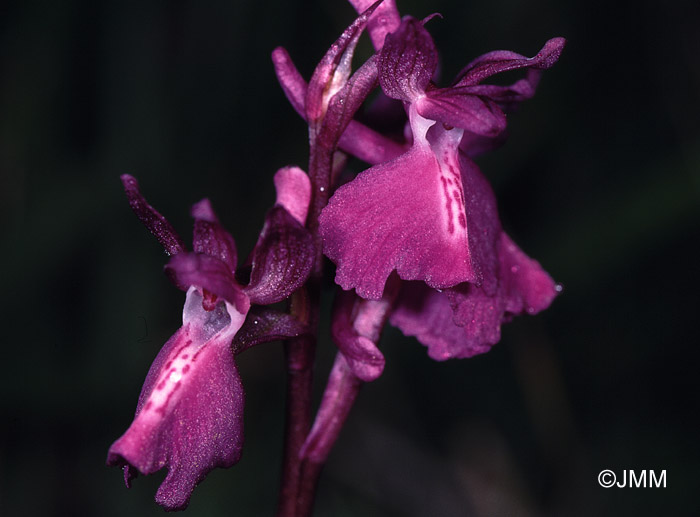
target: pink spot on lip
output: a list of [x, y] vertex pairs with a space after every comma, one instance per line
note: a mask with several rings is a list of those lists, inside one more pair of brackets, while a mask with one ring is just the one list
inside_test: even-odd
[[148, 401], [144, 408], [144, 412], [145, 411], [149, 410], [152, 406], [152, 401]]
[[182, 375], [184, 375], [189, 371], [190, 367], [189, 363], [188, 365], [185, 365], [182, 370]]
[[447, 185], [448, 183], [445, 177], [441, 176], [441, 180], [443, 189], [443, 194], [445, 198], [445, 205], [448, 215], [448, 231], [450, 234], [454, 234], [454, 228], [452, 208], [452, 201], [449, 190]]
[[183, 354], [181, 357], [181, 359], [185, 360], [190, 356], [187, 354]]
[[[174, 355], [176, 357], [185, 349], [192, 344], [192, 341], [193, 340], [189, 339], [183, 345], [178, 348]], [[166, 366], [166, 368], [168, 368], [170, 364], [169, 362]]]
[[459, 217], [459, 221], [460, 225], [464, 228], [466, 228], [466, 218], [464, 214], [460, 212]]
[[156, 390], [160, 391], [161, 390], [165, 387], [166, 379], [164, 379], [156, 386]]

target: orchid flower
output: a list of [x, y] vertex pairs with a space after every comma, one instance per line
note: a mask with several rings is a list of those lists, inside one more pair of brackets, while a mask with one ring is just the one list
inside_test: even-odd
[[[533, 314], [547, 307], [561, 288], [505, 234], [499, 220], [494, 192], [472, 158], [499, 145], [506, 136], [506, 112], [534, 95], [542, 71], [556, 63], [565, 43], [562, 38], [550, 39], [532, 59], [509, 51], [490, 52], [469, 63], [448, 88], [433, 83], [438, 61], [437, 50], [423, 20], [399, 16], [394, 0], [349, 0], [359, 14], [323, 56], [307, 84], [283, 48], [274, 49], [272, 57], [279, 82], [295, 110], [306, 120], [309, 130], [309, 175], [294, 166], [281, 169], [274, 178], [278, 201], [267, 214], [259, 239], [248, 259], [240, 265], [233, 237], [223, 228], [207, 198], [193, 205], [194, 232], [191, 252], [167, 220], [144, 199], [133, 176], [121, 177], [132, 209], [171, 256], [164, 272], [186, 295], [182, 326], [163, 346], [146, 377], [131, 426], [109, 449], [107, 464], [123, 467], [127, 487], [138, 473], [147, 475], [166, 467], [167, 474], [155, 497], [166, 510], [185, 509], [194, 489], [213, 468], [235, 465], [242, 454], [244, 391], [235, 356], [260, 343], [284, 339], [288, 375], [285, 444], [278, 513], [279, 517], [309, 517], [318, 477], [363, 384], [379, 378], [386, 363], [378, 344], [387, 321], [427, 346], [432, 359], [465, 358], [486, 351], [500, 339], [501, 324], [520, 312]], [[315, 419], [311, 421], [313, 367], [321, 310], [324, 254], [336, 264], [336, 296], [329, 330], [338, 349]], [[408, 120], [403, 141], [396, 141], [354, 118], [356, 113], [378, 85], [383, 91], [382, 101]], [[353, 72], [352, 57], [360, 36], [366, 29], [377, 52]], [[338, 188], [347, 156], [337, 150], [354, 155], [371, 166]], [[493, 74], [523, 69], [525, 77], [506, 87], [483, 83]], [[288, 314], [268, 306], [288, 299]]]
[[151, 366], [139, 398], [134, 421], [124, 435], [110, 447], [107, 464], [123, 466], [127, 487], [138, 472], [148, 475], [166, 466], [168, 473], [156, 495], [156, 501], [170, 511], [186, 508], [194, 488], [214, 467], [230, 467], [240, 459], [243, 442], [243, 419], [244, 393], [234, 356], [257, 343], [298, 335], [303, 331], [302, 325], [288, 315], [262, 308], [251, 308], [251, 304], [265, 305], [282, 301], [305, 282], [311, 269], [313, 253], [310, 234], [303, 226], [309, 205], [310, 187], [308, 177], [300, 169], [289, 167], [279, 171], [275, 177], [278, 198], [276, 206], [269, 212], [258, 242], [249, 260], [249, 282], [244, 286], [237, 278], [237, 253], [233, 237], [222, 227], [207, 198], [194, 205], [191, 212], [195, 220], [192, 252], [187, 252], [183, 243], [168, 221], [143, 199], [134, 177], [123, 175], [122, 180], [131, 205], [139, 218], [158, 239], [172, 257], [165, 270], [176, 285], [187, 292], [183, 315], [183, 325], [165, 344]]
[[[404, 154], [360, 173], [354, 180], [336, 190], [319, 219], [325, 254], [337, 264], [336, 281], [343, 289], [354, 289], [362, 298], [381, 299], [388, 276], [395, 271], [402, 280], [419, 282], [417, 286], [405, 285], [391, 322], [429, 347], [433, 358], [466, 357], [485, 351], [500, 338], [500, 325], [512, 314], [538, 312], [549, 305], [558, 288], [536, 262], [526, 257], [502, 231], [492, 189], [477, 167], [463, 151], [477, 139], [498, 139], [505, 129], [505, 115], [501, 109], [532, 96], [540, 70], [551, 67], [558, 59], [565, 41], [561, 38], [551, 39], [533, 59], [505, 51], [488, 53], [467, 65], [451, 88], [437, 88], [431, 81], [437, 66], [437, 50], [422, 22], [406, 16], [397, 30], [387, 35], [378, 56], [379, 81], [385, 94], [404, 103], [409, 119], [413, 144]], [[497, 73], [522, 68], [535, 71], [511, 86], [482, 85], [481, 81]]]

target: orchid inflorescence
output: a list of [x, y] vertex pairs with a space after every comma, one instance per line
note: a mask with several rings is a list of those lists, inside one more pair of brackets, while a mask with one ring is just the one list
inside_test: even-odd
[[[193, 205], [194, 231], [191, 252], [167, 220], [145, 200], [134, 177], [125, 174], [121, 179], [132, 209], [164, 247], [170, 259], [164, 270], [175, 285], [186, 292], [182, 326], [164, 345], [148, 372], [131, 426], [109, 449], [107, 464], [122, 466], [127, 487], [138, 473], [146, 475], [167, 467], [167, 474], [155, 497], [166, 510], [185, 509], [196, 485], [215, 467], [230, 467], [240, 459], [242, 449], [244, 392], [234, 358], [259, 343], [284, 340], [288, 371], [285, 447], [278, 515], [302, 517], [311, 513], [317, 478], [362, 385], [381, 376], [385, 360], [377, 344], [387, 322], [424, 344], [434, 360], [469, 357], [488, 351], [500, 338], [501, 324], [520, 313], [534, 314], [548, 307], [560, 289], [538, 263], [524, 254], [502, 229], [492, 189], [472, 159], [504, 142], [507, 112], [534, 95], [541, 72], [557, 62], [565, 43], [563, 38], [550, 39], [532, 59], [509, 51], [492, 51], [470, 62], [448, 87], [439, 87], [433, 82], [438, 64], [437, 50], [423, 20], [399, 16], [394, 0], [349, 0], [360, 14], [324, 55], [307, 84], [283, 48], [274, 49], [272, 56], [277, 77], [293, 108], [308, 122], [310, 147], [309, 174], [297, 167], [285, 167], [274, 174], [277, 202], [267, 214], [258, 240], [248, 259], [241, 266], [233, 237], [223, 228], [207, 198]], [[318, 326], [325, 255], [335, 264], [336, 293], [330, 328], [338, 350], [316, 418], [311, 422], [311, 376]], [[358, 110], [377, 86], [381, 86], [380, 110], [403, 108], [405, 127], [401, 141], [385, 135], [354, 119]], [[350, 64], [359, 37], [366, 29], [377, 52], [353, 72]], [[343, 184], [343, 157], [351, 154], [371, 166]], [[483, 83], [493, 75], [519, 69], [525, 70], [525, 76], [507, 87]], [[278, 309], [281, 301], [287, 301], [287, 311]]]

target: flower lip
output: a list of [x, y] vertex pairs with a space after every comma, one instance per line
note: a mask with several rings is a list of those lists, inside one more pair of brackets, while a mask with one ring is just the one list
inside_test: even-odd
[[466, 358], [486, 352], [500, 340], [502, 323], [509, 321], [512, 316], [522, 314], [535, 314], [547, 308], [561, 291], [560, 285], [555, 283], [536, 261], [526, 256], [502, 230], [497, 241], [498, 259], [498, 269], [495, 273], [497, 283], [494, 290], [488, 291], [482, 287], [464, 283], [440, 292], [418, 282], [405, 282], [390, 321], [407, 336], [414, 336], [427, 347], [429, 356], [439, 361], [455, 358]]
[[415, 140], [412, 148], [396, 159], [361, 172], [353, 181], [339, 188], [321, 213], [320, 232], [324, 242], [324, 253], [337, 264], [336, 282], [345, 289], [355, 289], [362, 298], [381, 299], [386, 280], [394, 269], [403, 280], [423, 280], [432, 287], [443, 288], [467, 281], [480, 282], [480, 266], [473, 261], [470, 223], [464, 214], [466, 200], [470, 199], [462, 183], [457, 155], [459, 131], [442, 132], [439, 138], [430, 143], [427, 139], [432, 122], [412, 114], [412, 125], [421, 129], [414, 131]]
[[244, 322], [245, 314], [239, 312], [230, 304], [221, 301], [213, 312], [202, 309], [202, 294], [193, 286], [188, 292], [183, 315], [183, 325], [163, 347], [151, 367], [140, 396], [134, 420], [128, 430], [110, 448], [107, 460], [108, 465], [124, 465], [126, 486], [137, 473], [150, 474], [166, 467], [168, 472], [156, 495], [157, 502], [169, 510], [185, 509], [194, 488], [212, 468], [232, 466], [239, 460], [243, 442], [243, 390], [233, 358], [230, 342]]

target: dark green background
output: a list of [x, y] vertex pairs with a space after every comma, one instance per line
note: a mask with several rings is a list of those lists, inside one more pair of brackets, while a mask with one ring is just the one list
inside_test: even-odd
[[[700, 14], [695, 2], [514, 1], [398, 1], [402, 12], [422, 17], [439, 10], [445, 17], [429, 24], [443, 57], [443, 85], [475, 55], [504, 47], [532, 56], [546, 39], [560, 34], [570, 40], [559, 64], [545, 74], [537, 96], [511, 117], [508, 145], [479, 161], [497, 191], [503, 223], [517, 242], [566, 288], [545, 314], [521, 318], [504, 328], [503, 341], [488, 354], [469, 360], [434, 363], [416, 341], [390, 329], [381, 344], [388, 360], [384, 376], [364, 389], [332, 456], [319, 489], [318, 516], [694, 515], [700, 513], [698, 434], [698, 256], [700, 209]], [[162, 475], [139, 478], [128, 492], [118, 470], [104, 467], [107, 448], [129, 425], [145, 373], [160, 346], [179, 325], [183, 296], [160, 272], [167, 257], [129, 210], [117, 176], [126, 172], [137, 175], [147, 196], [189, 240], [189, 205], [208, 195], [246, 256], [274, 199], [271, 176], [278, 167], [307, 161], [306, 130], [278, 88], [268, 55], [277, 44], [286, 46], [307, 78], [327, 47], [353, 19], [353, 10], [341, 0], [296, 1], [120, 2], [22, 0], [0, 7], [0, 179], [3, 283], [0, 394], [0, 515], [99, 516], [162, 515], [152, 498]], [[283, 370], [281, 347], [272, 343], [241, 355], [240, 366], [247, 392], [245, 456], [237, 467], [213, 472], [193, 494], [190, 516], [272, 515], [276, 497], [282, 434]], [[666, 469], [666, 489], [599, 488], [596, 475], [603, 469]], [[334, 347], [324, 334], [319, 359], [318, 380], [326, 376]]]

